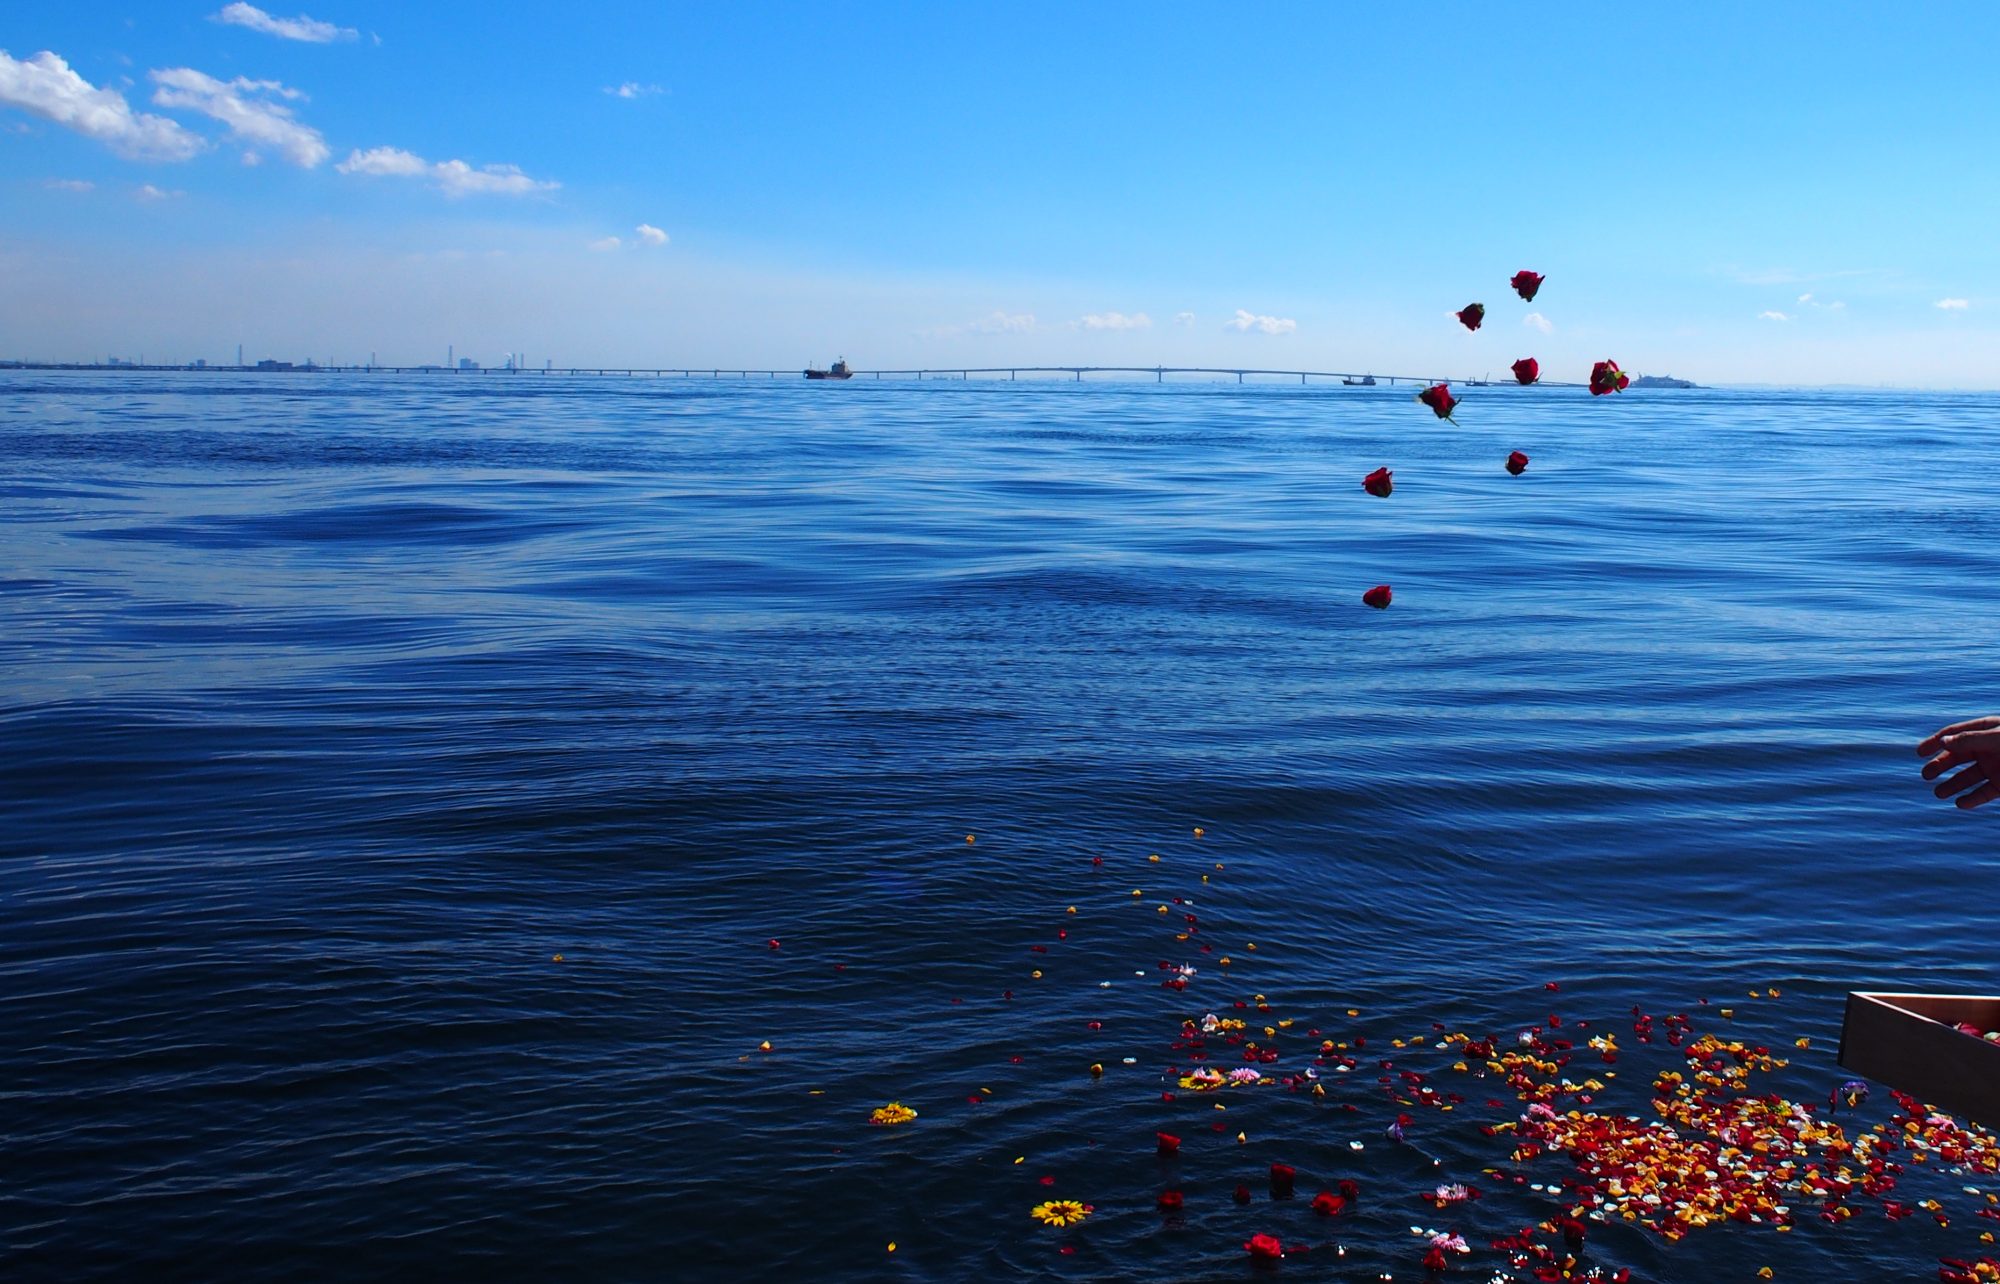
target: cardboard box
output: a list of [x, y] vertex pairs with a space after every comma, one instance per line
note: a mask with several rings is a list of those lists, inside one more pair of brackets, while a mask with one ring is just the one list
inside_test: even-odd
[[2000, 996], [1849, 992], [1844, 1018], [1838, 1064], [1864, 1077], [1896, 1088], [1945, 1113], [1991, 1126], [2000, 1126], [2000, 1045], [1956, 1030], [1957, 1023], [1968, 1022], [1985, 1031], [2000, 1030]]

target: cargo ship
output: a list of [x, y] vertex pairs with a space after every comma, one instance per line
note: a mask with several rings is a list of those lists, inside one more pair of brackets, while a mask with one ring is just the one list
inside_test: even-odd
[[829, 379], [844, 380], [852, 377], [852, 371], [843, 358], [835, 362], [830, 369], [807, 368], [804, 372], [805, 379], [813, 380]]

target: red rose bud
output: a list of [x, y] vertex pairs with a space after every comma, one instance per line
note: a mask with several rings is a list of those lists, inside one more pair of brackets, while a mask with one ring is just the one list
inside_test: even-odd
[[1362, 599], [1365, 605], [1378, 609], [1385, 609], [1391, 604], [1392, 598], [1391, 586], [1384, 584], [1375, 586], [1365, 592]]
[[1447, 1269], [1448, 1259], [1442, 1247], [1433, 1246], [1426, 1253], [1423, 1259], [1423, 1265], [1426, 1270], [1433, 1272], [1441, 1272]]
[[1537, 359], [1531, 357], [1518, 360], [1512, 364], [1512, 370], [1519, 384], [1524, 385], [1530, 385], [1538, 381], [1539, 375], [1539, 365]]
[[1246, 1204], [1251, 1201], [1252, 1195], [1250, 1189], [1246, 1184], [1238, 1184], [1233, 1193], [1233, 1201], [1238, 1204]]
[[1580, 1251], [1586, 1239], [1587, 1229], [1584, 1223], [1574, 1218], [1565, 1217], [1560, 1224], [1560, 1230], [1566, 1245], [1572, 1253]]
[[1452, 411], [1460, 401], [1451, 394], [1447, 383], [1441, 383], [1425, 389], [1416, 399], [1430, 407], [1439, 418], [1450, 419]]
[[1244, 1245], [1245, 1250], [1254, 1261], [1265, 1263], [1276, 1262], [1283, 1256], [1283, 1250], [1281, 1242], [1277, 1237], [1266, 1234], [1255, 1234]]
[[1525, 270], [1516, 273], [1511, 279], [1510, 285], [1524, 301], [1532, 302], [1545, 279], [1544, 275]]
[[1592, 396], [1616, 392], [1622, 392], [1630, 383], [1629, 377], [1619, 369], [1614, 361], [1604, 360], [1595, 363], [1592, 370], [1589, 386]]
[[1391, 469], [1380, 467], [1365, 477], [1362, 484], [1365, 491], [1371, 495], [1379, 497], [1389, 497], [1393, 489]]
[[1470, 331], [1475, 331], [1481, 327], [1485, 313], [1484, 304], [1475, 302], [1468, 305], [1456, 314], [1458, 320]]
[[1344, 1211], [1346, 1200], [1339, 1195], [1326, 1191], [1321, 1191], [1314, 1198], [1311, 1205], [1314, 1212], [1329, 1216], [1335, 1216]]
[[1360, 1189], [1358, 1183], [1351, 1179], [1343, 1179], [1337, 1185], [1337, 1190], [1344, 1201], [1351, 1202], [1358, 1200]]
[[1294, 1192], [1296, 1173], [1293, 1167], [1279, 1163], [1275, 1163], [1270, 1166], [1269, 1174], [1272, 1196], [1280, 1198], [1289, 1198]]
[[1526, 469], [1530, 461], [1528, 456], [1523, 452], [1515, 449], [1507, 458], [1505, 467], [1509, 473], [1516, 476], [1521, 475]]
[[1158, 1131], [1156, 1135], [1157, 1141], [1157, 1152], [1161, 1155], [1170, 1155], [1177, 1154], [1182, 1140], [1177, 1136]]
[[1160, 1210], [1166, 1212], [1177, 1212], [1182, 1211], [1184, 1204], [1183, 1192], [1176, 1190], [1167, 1190], [1158, 1196], [1157, 1205]]

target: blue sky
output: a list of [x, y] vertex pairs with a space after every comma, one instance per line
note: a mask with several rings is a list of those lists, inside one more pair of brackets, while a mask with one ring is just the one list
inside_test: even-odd
[[[93, 4], [79, 1], [0, 14], [0, 357], [224, 356], [441, 361], [446, 347], [488, 360], [794, 367], [844, 354], [858, 365], [1166, 362], [1478, 375], [1535, 354], [1551, 377], [1580, 378], [1594, 358], [1709, 381], [2000, 387], [2000, 243], [1991, 230], [2000, 176], [1990, 159], [2000, 108], [1978, 51], [1995, 47], [2000, 10], [1948, 3], [1855, 16], [1819, 5], [1687, 5], [1630, 13], [1585, 5], [1264, 6], [1243, 12], [1184, 5], [593, 5], [587, 17], [505, 0], [462, 9], [367, 2]], [[1550, 278], [1532, 307], [1505, 286], [1520, 267]], [[1468, 335], [1447, 314], [1476, 299], [1490, 307], [1485, 329]]]

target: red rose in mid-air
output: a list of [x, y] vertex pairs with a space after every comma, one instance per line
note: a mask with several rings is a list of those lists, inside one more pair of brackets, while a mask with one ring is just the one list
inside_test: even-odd
[[1383, 584], [1373, 587], [1365, 592], [1362, 599], [1365, 605], [1378, 609], [1385, 609], [1391, 604], [1392, 598], [1391, 586]]
[[1621, 392], [1629, 385], [1630, 379], [1611, 359], [1595, 362], [1592, 370], [1589, 385], [1591, 395], [1602, 395], [1614, 392]]
[[1531, 385], [1539, 380], [1539, 364], [1537, 359], [1531, 357], [1518, 360], [1512, 364], [1512, 370], [1519, 384], [1524, 385]]
[[1511, 474], [1517, 476], [1524, 472], [1529, 462], [1529, 456], [1522, 452], [1517, 450], [1510, 453], [1506, 461], [1506, 469]]
[[1531, 271], [1523, 270], [1516, 273], [1512, 278], [1510, 284], [1523, 300], [1532, 302], [1546, 276]]
[[1281, 1242], [1277, 1237], [1266, 1234], [1255, 1234], [1244, 1245], [1246, 1252], [1257, 1262], [1276, 1262], [1282, 1257], [1283, 1251]]
[[1380, 467], [1365, 477], [1362, 483], [1365, 491], [1371, 495], [1379, 497], [1388, 497], [1393, 489], [1391, 469]]
[[1417, 396], [1417, 400], [1431, 408], [1439, 418], [1451, 419], [1451, 413], [1460, 400], [1451, 394], [1448, 383], [1441, 383], [1427, 388]]
[[1469, 330], [1475, 331], [1481, 327], [1485, 313], [1484, 304], [1475, 302], [1468, 305], [1456, 314], [1458, 320]]
[[1293, 1194], [1296, 1174], [1294, 1167], [1279, 1163], [1273, 1163], [1270, 1168], [1270, 1183], [1273, 1197], [1288, 1198]]

